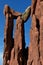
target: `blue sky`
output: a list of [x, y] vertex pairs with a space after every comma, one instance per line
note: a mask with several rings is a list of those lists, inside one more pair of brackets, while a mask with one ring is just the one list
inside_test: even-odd
[[[0, 65], [2, 65], [2, 58], [4, 45], [3, 38], [4, 40], [4, 29], [5, 21], [5, 17], [3, 13], [4, 5], [6, 4], [10, 6], [10, 7], [16, 11], [23, 13], [27, 7], [31, 5], [31, 0], [0, 0]], [[31, 18], [29, 18], [25, 24], [25, 34], [26, 46], [28, 46], [30, 42], [30, 32], [31, 22]]]

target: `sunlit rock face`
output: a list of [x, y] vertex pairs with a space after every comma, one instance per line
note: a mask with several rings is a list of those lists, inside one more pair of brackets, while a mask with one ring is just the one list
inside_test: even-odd
[[30, 32], [30, 44], [28, 54], [28, 58], [27, 65], [43, 65], [43, 0], [32, 0], [31, 13], [32, 18], [32, 22]]
[[[4, 48], [3, 61], [3, 65], [43, 65], [43, 0], [32, 0], [32, 4], [30, 8], [29, 9], [27, 8], [24, 14], [22, 14], [18, 12], [17, 12], [12, 9], [7, 5], [6, 5], [4, 9], [4, 13], [6, 20], [4, 32]], [[25, 43], [26, 45], [25, 40], [25, 36], [24, 23], [26, 23], [27, 19], [29, 19], [30, 15], [31, 13], [32, 22], [31, 22], [30, 37], [30, 43], [29, 47], [25, 48]], [[14, 24], [13, 20], [16, 19], [16, 26], [14, 34], [14, 39], [13, 36], [13, 30]]]
[[[6, 20], [4, 32], [4, 48], [3, 61], [3, 65], [26, 65], [27, 64], [28, 54], [28, 48], [25, 48], [25, 37], [24, 24], [30, 15], [30, 9], [29, 7], [29, 12], [28, 11], [27, 12], [28, 8], [25, 13], [27, 13], [22, 15], [21, 13], [17, 12], [12, 9], [7, 5], [5, 5], [4, 12], [4, 13]], [[16, 26], [14, 34], [14, 39], [13, 37], [13, 33], [14, 21], [12, 20], [16, 19]], [[28, 12], [29, 14], [27, 15]], [[23, 19], [23, 17], [24, 17], [24, 18]]]

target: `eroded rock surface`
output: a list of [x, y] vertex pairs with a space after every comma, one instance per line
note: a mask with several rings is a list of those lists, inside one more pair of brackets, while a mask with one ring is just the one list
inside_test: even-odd
[[[4, 32], [4, 50], [3, 61], [3, 65], [43, 65], [43, 0], [32, 0], [32, 5], [30, 9], [29, 10], [27, 9], [24, 14], [22, 14], [13, 10], [8, 6], [6, 5], [4, 10], [4, 14], [6, 19], [6, 22]], [[30, 16], [31, 13], [32, 23], [31, 22], [30, 36], [30, 44], [28, 48], [25, 48], [25, 37], [24, 33], [25, 35], [24, 24]], [[14, 26], [13, 20], [16, 19], [16, 28], [14, 34], [14, 39], [13, 36], [13, 24]], [[27, 16], [28, 13], [29, 16]], [[26, 17], [28, 18], [25, 18]]]
[[28, 60], [27, 65], [43, 65], [43, 11], [42, 13], [43, 9], [43, 0], [32, 0], [32, 5], [31, 10], [32, 20], [30, 32], [30, 44], [28, 54]]

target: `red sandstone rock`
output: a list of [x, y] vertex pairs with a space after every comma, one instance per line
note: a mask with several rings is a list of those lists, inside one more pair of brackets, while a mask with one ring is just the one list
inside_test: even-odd
[[[23, 20], [19, 17], [21, 16], [19, 16], [16, 21], [16, 28], [14, 38], [14, 42], [15, 54], [15, 59], [19, 58], [18, 57], [18, 54], [20, 51], [21, 50], [23, 49], [23, 45], [26, 43], [23, 42], [26, 42], [22, 39], [24, 39], [24, 25]], [[19, 62], [22, 60], [22, 52], [21, 55], [20, 59], [21, 57], [21, 59]]]
[[[43, 65], [43, 0], [32, 0], [32, 4], [31, 9], [32, 20], [30, 32], [30, 44], [28, 49], [25, 48], [25, 44], [24, 33], [24, 23], [22, 19], [21, 20], [21, 16], [18, 16], [22, 14], [17, 12], [16, 12], [12, 10], [9, 6], [6, 6], [4, 10], [4, 13], [6, 17], [6, 22], [4, 34], [4, 57], [3, 55], [4, 64], [2, 65]], [[12, 36], [13, 26], [13, 19], [16, 18], [17, 18], [16, 23], [16, 29], [14, 35], [14, 41]]]
[[13, 14], [9, 13], [10, 14], [6, 13], [6, 23], [4, 31], [4, 58], [3, 58], [5, 62], [4, 61], [4, 65], [7, 65], [7, 60], [11, 59], [10, 58], [11, 48], [12, 50], [13, 44], [13, 37], [12, 36], [13, 32], [12, 34], [13, 28], [13, 20], [12, 15]]
[[[14, 46], [13, 33], [13, 22], [14, 24], [13, 19], [18, 17], [18, 16], [22, 14], [18, 12], [16, 12], [11, 9], [10, 8], [7, 4], [4, 9], [4, 16], [5, 14], [6, 22], [4, 32], [4, 50], [3, 61], [3, 65], [8, 65], [10, 59], [11, 53], [11, 51]], [[7, 64], [7, 62], [8, 62], [8, 63]]]
[[42, 13], [43, 9], [43, 1], [41, 0], [32, 0], [32, 6], [31, 10], [32, 16], [32, 21], [30, 33], [30, 44], [28, 54], [28, 60], [27, 65], [43, 65], [43, 11]]

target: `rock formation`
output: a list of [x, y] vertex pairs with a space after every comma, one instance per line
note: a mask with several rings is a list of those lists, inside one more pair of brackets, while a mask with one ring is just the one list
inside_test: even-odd
[[27, 65], [43, 65], [43, 11], [42, 13], [43, 9], [43, 0], [32, 0], [32, 4], [31, 11], [32, 21], [30, 33], [30, 44], [28, 54], [28, 58]]
[[4, 31], [4, 52], [3, 59], [4, 57], [3, 61], [4, 59], [4, 63], [2, 64], [7, 65], [7, 60], [10, 60], [11, 50], [12, 49], [14, 45], [13, 32], [13, 28], [14, 22], [12, 21], [20, 15], [22, 14], [18, 12], [16, 12], [11, 9], [10, 8], [7, 4], [4, 9], [4, 14], [6, 18], [6, 23]]
[[[3, 65], [43, 65], [43, 0], [32, 0], [32, 6], [26, 9], [25, 13], [22, 14], [18, 12], [16, 12], [10, 8], [10, 7], [6, 5], [4, 10], [4, 14], [6, 18], [6, 23], [4, 33], [4, 50], [3, 61]], [[25, 35], [24, 24], [27, 20], [28, 18], [29, 20], [30, 15], [31, 14], [32, 21], [31, 25], [30, 34], [30, 44], [28, 48], [25, 48], [25, 43], [26, 45], [25, 40]], [[16, 19], [16, 28], [14, 34], [14, 39], [13, 36], [13, 27], [14, 23], [13, 20]]]
[[[28, 52], [27, 54], [28, 50], [27, 52], [28, 48], [25, 49], [25, 40], [24, 29], [24, 25], [25, 21], [29, 18], [31, 9], [29, 8], [31, 7], [27, 8], [27, 10], [22, 14], [18, 12], [16, 12], [13, 10], [7, 5], [6, 5], [4, 9], [4, 14], [6, 19], [6, 23], [4, 33], [4, 50], [3, 61], [3, 65], [15, 65], [13, 64], [18, 65], [26, 65], [27, 63], [27, 56]], [[13, 20], [16, 19], [16, 29], [14, 35], [14, 40], [13, 37], [13, 27], [14, 23]], [[27, 16], [27, 14], [28, 14], [28, 15]], [[26, 55], [25, 56], [25, 54], [26, 54]]]

